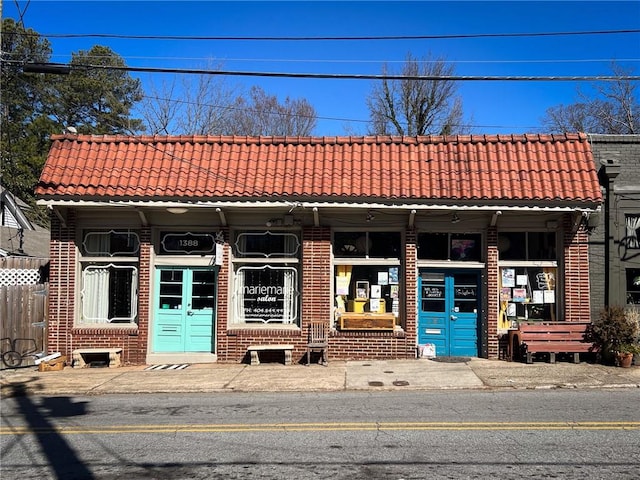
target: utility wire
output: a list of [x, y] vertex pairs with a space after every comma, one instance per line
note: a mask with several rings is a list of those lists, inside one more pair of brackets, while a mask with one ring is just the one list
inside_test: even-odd
[[26, 73], [69, 73], [73, 70], [79, 69], [110, 70], [134, 72], [157, 73], [192, 74], [205, 75], [261, 77], [322, 79], [377, 80], [409, 80], [432, 81], [636, 81], [640, 80], [640, 76], [631, 75], [561, 76], [465, 76], [453, 75], [449, 76], [437, 75], [401, 75], [345, 74], [304, 73], [282, 72], [233, 71], [223, 70], [163, 68], [103, 65], [46, 63], [28, 63], [6, 60], [6, 64], [22, 65]]
[[342, 36], [294, 37], [284, 36], [280, 37], [246, 36], [169, 36], [147, 35], [110, 34], [100, 33], [81, 34], [47, 33], [43, 34], [31, 33], [25, 33], [25, 35], [36, 35], [49, 38], [103, 38], [126, 39], [155, 40], [176, 40], [239, 41], [378, 41], [401, 40], [425, 40], [448, 39], [487, 38], [532, 37], [565, 36], [588, 35], [599, 35], [640, 33], [640, 29], [624, 29], [622, 30], [607, 30], [564, 32], [503, 33], [456, 34], [440, 35], [427, 35], [377, 36]]
[[[124, 56], [123, 59], [136, 60], [154, 60], [177, 61], [200, 61], [205, 62], [213, 60], [221, 62], [226, 62], [299, 63], [358, 64], [402, 64], [406, 63], [406, 59], [402, 60], [375, 60], [353, 59], [312, 59], [258, 58], [198, 57], [171, 57], [149, 56]], [[459, 60], [437, 59], [429, 60], [417, 59], [415, 63], [424, 64], [440, 63], [451, 64], [532, 64], [553, 63], [557, 64], [582, 63], [612, 63], [612, 58], [597, 58], [595, 59], [538, 59], [496, 60]], [[640, 62], [640, 58], [618, 58], [615, 62]], [[87, 58], [93, 59], [110, 58], [106, 56], [100, 56], [88, 55]], [[68, 57], [60, 54], [51, 57]]]

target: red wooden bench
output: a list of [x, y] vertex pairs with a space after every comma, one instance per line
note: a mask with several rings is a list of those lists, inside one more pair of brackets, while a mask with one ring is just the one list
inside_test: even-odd
[[533, 363], [533, 355], [537, 353], [548, 353], [550, 363], [555, 363], [555, 355], [562, 353], [573, 353], [573, 363], [580, 363], [580, 353], [589, 353], [597, 350], [594, 344], [585, 340], [585, 334], [590, 322], [524, 322], [519, 324], [518, 330], [514, 336], [514, 349], [521, 354], [526, 354], [526, 360], [528, 364]]

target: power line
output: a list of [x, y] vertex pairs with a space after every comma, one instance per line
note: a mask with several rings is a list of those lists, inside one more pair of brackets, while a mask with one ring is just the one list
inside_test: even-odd
[[9, 60], [5, 63], [23, 66], [23, 71], [30, 73], [69, 73], [73, 70], [78, 69], [109, 70], [150, 73], [163, 73], [232, 76], [284, 78], [361, 80], [392, 80], [439, 81], [636, 81], [640, 80], [640, 76], [630, 75], [561, 76], [474, 76], [446, 75], [415, 75], [335, 74], [313, 73], [275, 72], [241, 71], [165, 68], [80, 64], [40, 63], [26, 63]]
[[50, 38], [104, 38], [150, 40], [225, 41], [378, 41], [401, 40], [420, 40], [486, 38], [535, 37], [593, 35], [625, 34], [634, 33], [640, 33], [640, 29], [625, 29], [623, 30], [605, 30], [566, 32], [496, 33], [460, 34], [433, 35], [372, 36], [334, 36], [303, 37], [283, 36], [279, 37], [247, 36], [195, 36], [135, 35], [96, 33], [80, 34], [50, 33], [40, 34], [27, 32], [23, 35], [35, 35]]
[[[352, 64], [402, 64], [406, 63], [406, 59], [400, 60], [376, 60], [354, 59], [296, 59], [274, 58], [246, 58], [212, 57], [173, 57], [151, 56], [133, 56], [127, 55], [122, 58], [133, 60], [154, 60], [177, 61], [208, 61], [215, 60], [221, 63], [228, 62], [297, 63]], [[467, 60], [463, 59], [459, 60], [437, 59], [430, 60], [416, 59], [416, 63], [423, 64], [441, 63], [450, 64], [532, 64], [554, 63], [556, 64], [585, 63], [611, 63], [612, 58], [596, 58], [594, 59], [528, 59], [506, 60]], [[618, 58], [616, 62], [640, 62], [640, 58]], [[110, 58], [106, 56], [100, 56], [88, 55], [88, 59]], [[51, 57], [67, 57], [67, 55], [58, 54]]]

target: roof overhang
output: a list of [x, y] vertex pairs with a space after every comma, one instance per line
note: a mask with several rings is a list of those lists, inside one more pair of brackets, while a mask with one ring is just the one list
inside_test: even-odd
[[536, 205], [491, 203], [476, 204], [464, 203], [458, 203], [452, 200], [435, 203], [405, 203], [401, 202], [387, 203], [371, 201], [348, 202], [310, 201], [299, 202], [293, 201], [262, 201], [258, 200], [236, 201], [199, 201], [183, 202], [152, 200], [114, 200], [98, 201], [94, 200], [40, 199], [37, 204], [53, 208], [100, 208], [169, 209], [173, 208], [204, 209], [213, 209], [219, 214], [225, 210], [230, 209], [234, 210], [263, 208], [274, 209], [289, 209], [300, 208], [315, 211], [319, 209], [365, 209], [406, 211], [415, 214], [420, 212], [437, 211], [469, 211], [493, 213], [497, 211], [506, 212], [594, 212], [599, 210], [599, 203], [571, 202], [570, 201]]

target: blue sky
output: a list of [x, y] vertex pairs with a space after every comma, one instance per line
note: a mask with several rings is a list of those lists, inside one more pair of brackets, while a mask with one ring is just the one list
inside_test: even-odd
[[[355, 37], [569, 32], [640, 29], [640, 1], [470, 1], [392, 1], [288, 1], [228, 2], [200, 1], [94, 1], [2, 0], [2, 16], [18, 20], [20, 11], [25, 25], [41, 34], [103, 34], [169, 36], [268, 37]], [[205, 68], [213, 62], [225, 70], [270, 72], [380, 74], [383, 62], [398, 72], [408, 52], [417, 58], [442, 57], [453, 63], [457, 75], [474, 76], [534, 76], [609, 75], [611, 59], [640, 75], [640, 33], [633, 34], [445, 39], [341, 41], [161, 40], [97, 38], [49, 38], [53, 48], [52, 62], [69, 62], [72, 52], [87, 50], [96, 44], [107, 46], [124, 58], [128, 66], [195, 69]], [[459, 90], [466, 117], [472, 117], [473, 133], [485, 134], [539, 132], [540, 119], [551, 106], [576, 102], [578, 86], [588, 91], [591, 83], [563, 82], [498, 82], [460, 82]], [[286, 97], [307, 99], [316, 109], [319, 119], [315, 135], [366, 134], [367, 100], [373, 80], [263, 78], [259, 77], [224, 77], [228, 85], [259, 86], [282, 101]], [[168, 74], [152, 74], [153, 83], [171, 80]], [[150, 75], [132, 73], [147, 85]]]

